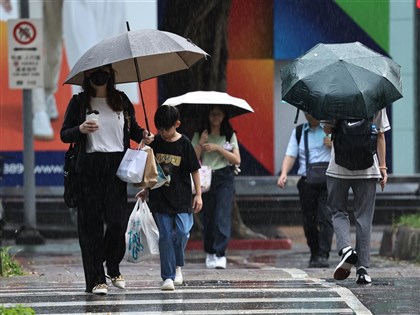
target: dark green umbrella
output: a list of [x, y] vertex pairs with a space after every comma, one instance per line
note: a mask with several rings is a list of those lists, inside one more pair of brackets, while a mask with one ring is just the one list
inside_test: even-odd
[[400, 76], [400, 66], [389, 58], [370, 49], [359, 42], [354, 43], [332, 44], [318, 44], [303, 55], [281, 69], [282, 89], [282, 99], [320, 120], [350, 118], [370, 118], [379, 110], [402, 97], [402, 86]]

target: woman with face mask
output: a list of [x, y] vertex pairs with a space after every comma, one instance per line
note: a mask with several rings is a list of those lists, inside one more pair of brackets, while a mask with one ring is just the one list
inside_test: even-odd
[[125, 232], [130, 212], [127, 209], [127, 183], [122, 181], [116, 176], [116, 172], [125, 152], [130, 144], [130, 139], [139, 142], [143, 139], [146, 144], [153, 142], [153, 135], [138, 125], [136, 119], [133, 105], [125, 94], [115, 89], [115, 74], [111, 65], [107, 65], [84, 72], [83, 92], [73, 96], [68, 105], [60, 133], [61, 139], [64, 143], [75, 143], [77, 152], [76, 175], [79, 189], [78, 194], [78, 232], [86, 283], [86, 292], [97, 294], [105, 294], [109, 291], [106, 282], [106, 276], [110, 279], [113, 286], [121, 289], [125, 289], [125, 280], [120, 271], [119, 265], [123, 258], [125, 251]]

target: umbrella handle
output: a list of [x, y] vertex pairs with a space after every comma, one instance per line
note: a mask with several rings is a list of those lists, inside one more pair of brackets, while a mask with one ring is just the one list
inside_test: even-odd
[[145, 105], [142, 92], [141, 86], [141, 82], [139, 80], [138, 82], [139, 89], [140, 93], [140, 96], [143, 108], [144, 115], [145, 119], [146, 128], [148, 131], [150, 136], [150, 131], [148, 121]]
[[296, 114], [294, 121], [294, 124], [296, 124], [298, 120], [299, 116], [299, 114], [300, 110], [298, 108]]
[[[150, 129], [149, 127], [147, 115], [144, 101], [141, 86], [141, 84], [139, 72], [139, 68], [138, 64], [137, 59], [134, 58], [134, 60], [136, 72], [139, 88], [141, 99], [145, 120], [146, 128], [148, 131], [150, 136]], [[127, 31], [131, 31], [130, 30], [129, 22], [127, 20], [126, 23]]]

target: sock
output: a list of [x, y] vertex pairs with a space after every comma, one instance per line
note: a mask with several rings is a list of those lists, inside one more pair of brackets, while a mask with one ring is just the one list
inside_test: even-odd
[[345, 247], [340, 250], [339, 255], [341, 256], [346, 252], [351, 249], [353, 248], [350, 246], [346, 247]]

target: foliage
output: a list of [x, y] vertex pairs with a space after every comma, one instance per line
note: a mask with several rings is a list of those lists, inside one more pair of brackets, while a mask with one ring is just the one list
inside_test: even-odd
[[0, 263], [1, 261], [0, 272], [1, 272], [0, 276], [6, 276], [23, 275], [25, 274], [20, 264], [15, 260], [13, 256], [10, 256], [9, 251], [10, 247], [0, 247]]
[[0, 306], [0, 315], [34, 315], [36, 314], [34, 310], [31, 308], [20, 305], [19, 305], [12, 307], [8, 307]]
[[420, 228], [420, 213], [418, 213], [416, 214], [404, 215], [400, 217], [395, 221], [394, 226], [395, 227], [401, 227], [403, 226], [415, 228]]

